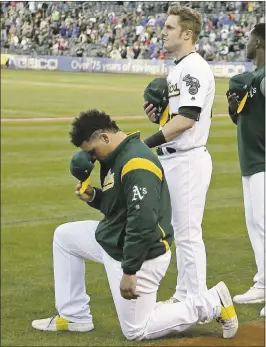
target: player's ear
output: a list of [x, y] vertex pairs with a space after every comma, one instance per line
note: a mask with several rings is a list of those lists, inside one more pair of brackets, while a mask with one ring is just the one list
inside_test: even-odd
[[256, 40], [255, 46], [257, 47], [255, 48], [260, 48], [261, 46], [261, 41], [258, 37]]
[[100, 139], [107, 144], [108, 142], [109, 144], [110, 140], [107, 134], [106, 133], [102, 133], [100, 136]]
[[192, 41], [193, 32], [191, 30], [187, 30], [186, 32], [185, 30], [184, 40], [186, 41], [191, 39]]

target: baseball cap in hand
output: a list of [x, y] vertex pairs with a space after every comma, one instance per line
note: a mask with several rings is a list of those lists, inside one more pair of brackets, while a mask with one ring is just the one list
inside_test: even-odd
[[83, 194], [87, 188], [90, 182], [90, 175], [94, 167], [91, 156], [88, 152], [84, 151], [79, 151], [71, 158], [70, 165], [70, 171], [72, 175], [80, 181], [82, 182], [82, 185], [80, 189], [80, 193]]
[[230, 95], [234, 93], [238, 95], [240, 100], [240, 102], [238, 106], [237, 113], [240, 113], [243, 109], [247, 100], [248, 96], [248, 93], [252, 84], [252, 82], [254, 78], [253, 74], [250, 72], [243, 72], [245, 73], [238, 74], [232, 77], [229, 82], [229, 89], [226, 93], [228, 97], [229, 93]]
[[148, 85], [144, 91], [144, 101], [154, 105], [157, 109], [156, 114], [156, 119], [155, 123], [159, 123], [162, 116], [167, 107], [169, 102], [168, 93], [168, 86], [166, 78], [154, 78]]

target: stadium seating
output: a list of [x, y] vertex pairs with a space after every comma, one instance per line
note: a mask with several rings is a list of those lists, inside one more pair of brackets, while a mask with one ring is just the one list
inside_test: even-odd
[[[1, 1], [1, 53], [41, 55], [66, 55], [84, 57], [108, 57], [114, 59], [166, 59], [170, 56], [163, 50], [160, 33], [166, 17], [167, 10], [171, 2], [134, 2], [130, 1], [104, 2], [10, 2]], [[234, 2], [214, 1], [210, 2], [186, 1], [181, 4], [196, 9], [202, 13], [203, 21], [203, 28], [196, 49], [204, 58], [210, 61], [245, 61], [245, 50], [246, 34], [256, 23], [264, 22], [264, 2]]]

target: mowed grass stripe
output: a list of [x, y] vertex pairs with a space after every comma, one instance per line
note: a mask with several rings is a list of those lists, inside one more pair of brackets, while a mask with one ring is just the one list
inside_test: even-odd
[[[140, 87], [146, 84], [147, 85], [153, 78], [162, 76], [157, 76], [126, 74], [118, 74], [78, 72], [79, 73], [56, 71], [44, 71], [18, 70], [14, 70], [2, 69], [2, 80], [5, 79], [14, 80], [14, 85], [17, 80], [29, 81], [42, 82], [55, 83], [53, 82], [68, 84], [81, 84], [86, 85], [91, 84], [103, 86], [102, 85], [110, 86], [117, 85], [121, 88], [121, 85], [127, 85], [130, 80], [130, 85]], [[224, 78], [216, 78], [216, 89], [217, 93], [221, 94], [225, 94], [228, 87], [228, 79]]]
[[[3, 206], [2, 207], [2, 216], [1, 220], [2, 226], [16, 224], [39, 224], [46, 223], [52, 220], [57, 221], [64, 217], [66, 222], [70, 219], [75, 220], [87, 220], [89, 219], [98, 220], [103, 217], [101, 213], [96, 211], [89, 211], [87, 207], [81, 209], [77, 202], [69, 200], [68, 204], [63, 200], [59, 201], [51, 206], [51, 202], [46, 202], [36, 209], [33, 201], [26, 204], [20, 203], [14, 203], [11, 208], [4, 206], [6, 200], [2, 199]], [[205, 211], [210, 210], [225, 209], [229, 207], [243, 207], [243, 198], [241, 194], [236, 191], [231, 191], [231, 196], [225, 196], [226, 191], [213, 189], [208, 195]], [[42, 191], [38, 191], [38, 195], [42, 195], [45, 200], [47, 198], [47, 194], [42, 194]], [[23, 199], [26, 194], [21, 193], [21, 199]], [[222, 195], [218, 199], [217, 196], [218, 193]], [[17, 213], [13, 211], [20, 210]], [[51, 194], [52, 190], [48, 193]]]
[[231, 153], [231, 152], [236, 150], [236, 146], [235, 142], [233, 143], [226, 144], [222, 143], [212, 144], [208, 144], [208, 148], [209, 152], [214, 153]]
[[[26, 80], [16, 80], [16, 85], [18, 89], [20, 84], [21, 85], [26, 85], [30, 87], [31, 88], [39, 87], [44, 88], [69, 88], [69, 84], [66, 83], [50, 82], [28, 81]], [[107, 86], [105, 82], [104, 89], [106, 92], [110, 91], [114, 91], [123, 93], [132, 92], [138, 92], [141, 90], [138, 88], [132, 88], [128, 86], [125, 88], [121, 87], [121, 85], [118, 87], [111, 85]], [[90, 89], [103, 91], [103, 87], [102, 85], [88, 84], [80, 84], [74, 83], [73, 86], [78, 89]], [[1, 81], [3, 85], [7, 85], [7, 89], [9, 84], [14, 84], [14, 80], [10, 79], [2, 79]], [[216, 92], [216, 97], [221, 99], [226, 100], [226, 95], [224, 94], [217, 94]], [[7, 113], [10, 110], [6, 110]]]
[[[71, 118], [62, 122], [58, 121], [41, 121], [36, 123], [34, 122], [24, 122], [22, 121], [14, 123], [4, 123], [1, 130], [3, 139], [5, 139], [5, 134], [9, 135], [10, 131], [17, 133], [22, 133], [26, 136], [28, 133], [32, 136], [40, 137], [40, 132], [42, 132], [45, 138], [45, 132], [49, 132], [49, 136], [58, 136], [59, 142], [62, 134], [68, 137], [68, 133], [71, 128], [71, 123], [74, 118]], [[138, 129], [141, 133], [149, 131], [149, 133], [158, 129], [157, 125], [150, 122], [145, 118], [143, 119], [138, 119], [136, 124], [136, 120], [132, 119], [128, 119], [120, 119], [116, 121], [119, 126], [122, 130], [129, 132]], [[235, 128], [229, 118], [224, 117], [222, 118], [213, 118], [211, 128], [210, 134], [211, 138], [215, 136], [212, 135], [217, 133], [216, 132], [224, 131], [228, 130], [231, 136], [235, 136]], [[21, 141], [25, 140], [21, 137]], [[208, 144], [210, 141], [209, 137]]]
[[[19, 85], [26, 85], [30, 88], [40, 87], [43, 88], [57, 88], [55, 89], [62, 88], [69, 88], [69, 86], [67, 83], [49, 82], [44, 82], [16, 80], [16, 84], [19, 89]], [[114, 91], [123, 93], [132, 92], [139, 92], [139, 88], [132, 88], [127, 86], [127, 88], [126, 89], [122, 87], [121, 86], [117, 87], [110, 85], [109, 86], [105, 84], [104, 88], [106, 92], [110, 91]], [[103, 89], [102, 85], [84, 84], [79, 84], [75, 83], [72, 87], [79, 89], [89, 89], [98, 90], [102, 91]], [[0, 80], [3, 84], [3, 85], [7, 84], [7, 88], [9, 84], [14, 84], [14, 80], [4, 79]]]
[[[9, 80], [9, 83], [2, 83], [2, 111], [2, 117], [16, 118], [31, 117], [64, 117], [68, 116], [73, 117], [83, 110], [91, 108], [98, 108], [107, 112], [115, 116], [131, 116], [143, 114], [143, 92], [147, 85], [155, 76], [146, 76], [107, 74], [103, 75], [90, 73], [72, 74], [61, 72], [48, 73], [41, 72], [23, 71], [4, 70], [2, 73], [2, 81]], [[217, 96], [215, 100], [213, 111], [214, 115], [228, 112], [225, 102], [226, 81], [217, 78]], [[24, 84], [16, 83], [22, 80]], [[15, 94], [16, 98], [11, 97]]]

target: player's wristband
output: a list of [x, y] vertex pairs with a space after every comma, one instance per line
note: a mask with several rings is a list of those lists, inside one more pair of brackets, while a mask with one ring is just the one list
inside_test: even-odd
[[154, 134], [145, 140], [144, 139], [144, 143], [150, 148], [153, 148], [161, 145], [167, 142], [163, 133], [161, 129], [160, 131]]
[[93, 188], [93, 195], [90, 201], [89, 199], [87, 202], [93, 202], [95, 198], [96, 194], [96, 189]]

